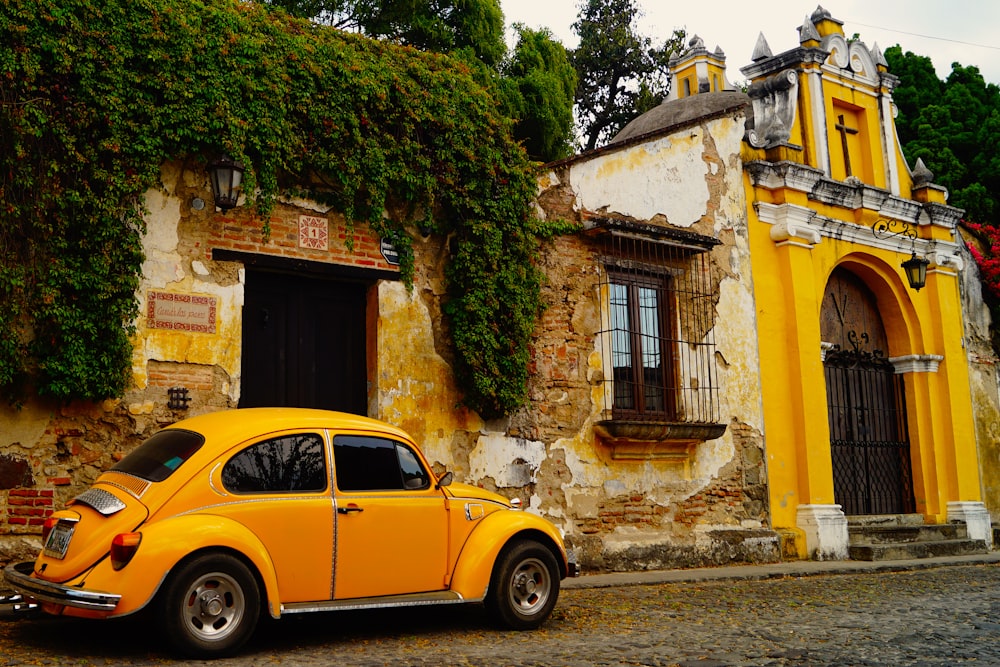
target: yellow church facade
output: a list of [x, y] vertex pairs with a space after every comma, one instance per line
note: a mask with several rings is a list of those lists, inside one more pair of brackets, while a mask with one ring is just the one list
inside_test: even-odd
[[774, 56], [762, 34], [745, 74], [754, 114], [742, 150], [756, 312], [772, 523], [798, 557], [847, 558], [849, 521], [855, 517], [917, 515], [926, 523], [964, 522], [970, 537], [991, 543], [989, 514], [982, 500], [959, 277], [963, 262], [956, 226], [963, 211], [947, 205], [945, 189], [935, 186], [921, 163], [909, 169], [895, 131], [892, 92], [896, 82], [878, 48], [846, 40], [841, 23], [820, 7], [799, 30], [799, 47]]

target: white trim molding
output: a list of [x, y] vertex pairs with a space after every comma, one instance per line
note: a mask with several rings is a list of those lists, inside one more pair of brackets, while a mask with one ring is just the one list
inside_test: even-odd
[[840, 505], [801, 504], [797, 508], [796, 526], [805, 533], [807, 552], [810, 558], [820, 561], [835, 560], [846, 560], [849, 556], [849, 540], [847, 519]]
[[988, 548], [992, 548], [993, 544], [991, 522], [989, 513], [983, 502], [951, 501], [947, 503], [947, 522], [952, 523], [965, 523], [969, 539], [984, 540]]
[[941, 355], [906, 355], [897, 357], [892, 357], [888, 360], [894, 366], [896, 374], [913, 373], [921, 372], [924, 373], [937, 373], [940, 362], [945, 358]]

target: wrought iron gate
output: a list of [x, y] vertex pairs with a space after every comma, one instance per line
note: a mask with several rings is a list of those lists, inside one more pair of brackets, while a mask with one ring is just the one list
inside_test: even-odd
[[826, 354], [825, 368], [831, 441], [835, 498], [847, 515], [910, 513], [914, 511], [908, 432], [902, 376], [896, 374], [892, 365], [879, 350], [869, 352], [862, 349], [862, 344], [867, 342], [867, 334], [858, 335], [851, 330], [847, 337], [854, 349], [846, 350], [836, 347]]

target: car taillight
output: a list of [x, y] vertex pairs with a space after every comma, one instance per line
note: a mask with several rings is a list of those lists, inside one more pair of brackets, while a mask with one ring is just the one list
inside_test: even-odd
[[113, 568], [117, 571], [126, 566], [134, 556], [137, 551], [142, 539], [141, 533], [131, 532], [116, 535], [112, 541], [110, 552], [110, 556]]
[[49, 516], [51, 517], [46, 518], [42, 527], [42, 545], [46, 544], [48, 537], [52, 530], [58, 523], [58, 518]]

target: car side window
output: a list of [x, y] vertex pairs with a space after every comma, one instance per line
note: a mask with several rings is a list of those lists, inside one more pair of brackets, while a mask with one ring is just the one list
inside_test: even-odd
[[338, 489], [345, 491], [391, 490], [407, 490], [426, 489], [430, 484], [430, 476], [415, 453], [407, 446], [388, 439], [368, 436], [339, 435], [334, 437], [334, 456]]
[[317, 434], [309, 433], [285, 436], [271, 439], [249, 446], [228, 461], [222, 470], [222, 481], [226, 489], [235, 493], [274, 493], [304, 491], [321, 491], [327, 488], [327, 474], [323, 438]]

